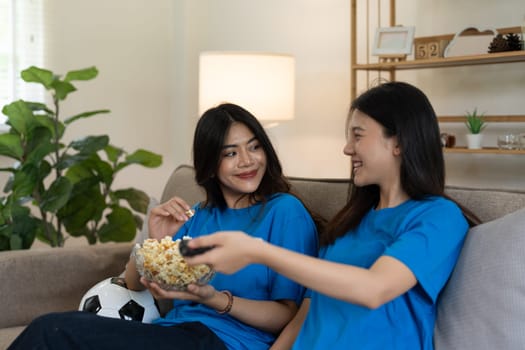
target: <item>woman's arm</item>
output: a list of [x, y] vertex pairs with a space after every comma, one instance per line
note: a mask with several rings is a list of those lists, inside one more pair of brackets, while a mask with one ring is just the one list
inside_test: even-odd
[[286, 326], [282, 331], [270, 349], [271, 350], [287, 350], [291, 348], [303, 324], [310, 307], [310, 298], [305, 298], [302, 303], [298, 311], [294, 317]]
[[134, 258], [131, 257], [126, 265], [125, 272], [124, 276], [127, 288], [134, 291], [138, 291], [145, 290], [146, 288], [140, 281], [141, 276], [139, 274], [136, 268]]
[[[245, 323], [261, 330], [276, 334], [280, 332], [293, 317], [297, 310], [297, 306], [294, 301], [288, 300], [271, 301], [246, 299], [233, 295], [232, 303], [229, 315]], [[194, 284], [188, 285], [188, 292], [174, 291], [168, 291], [161, 288], [157, 284], [148, 282], [143, 279], [142, 282], [147, 285], [155, 299], [170, 299], [189, 300], [203, 304], [218, 311], [225, 310], [230, 301], [228, 294], [215, 290], [212, 285], [199, 286]]]
[[194, 239], [189, 243], [189, 247], [215, 246], [215, 248], [201, 255], [186, 259], [189, 264], [199, 264], [204, 263], [212, 265], [215, 270], [226, 273], [232, 273], [249, 264], [256, 263], [265, 265], [277, 272], [301, 284], [306, 287], [335, 298], [370, 308], [376, 308], [402, 294], [414, 286], [417, 282], [415, 276], [409, 268], [398, 260], [387, 256], [382, 256], [368, 269], [323, 260], [294, 252], [251, 237], [241, 232], [223, 232], [205, 236]]

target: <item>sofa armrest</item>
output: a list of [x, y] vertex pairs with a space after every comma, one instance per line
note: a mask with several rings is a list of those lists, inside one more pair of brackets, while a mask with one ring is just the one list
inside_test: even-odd
[[26, 325], [37, 316], [50, 312], [72, 310], [78, 309], [80, 301], [85, 292], [95, 284], [105, 278], [119, 275], [124, 269], [132, 247], [132, 243], [106, 243], [92, 246], [38, 249], [34, 250], [9, 251], [0, 253], [0, 275], [2, 279], [0, 286], [0, 294], [2, 298], [2, 316], [0, 320], [0, 328], [12, 327]]

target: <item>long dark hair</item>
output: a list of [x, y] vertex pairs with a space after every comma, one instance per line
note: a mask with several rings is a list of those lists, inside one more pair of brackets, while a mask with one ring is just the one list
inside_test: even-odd
[[[424, 93], [412, 85], [402, 82], [388, 82], [372, 88], [361, 95], [352, 102], [347, 120], [347, 125], [354, 110], [358, 110], [372, 118], [382, 126], [385, 137], [396, 137], [401, 151], [400, 181], [403, 189], [411, 199], [420, 200], [432, 195], [450, 198], [445, 193], [445, 167], [438, 122], [433, 107]], [[321, 237], [321, 244], [330, 244], [349, 230], [356, 228], [366, 213], [379, 202], [379, 186], [374, 184], [360, 187], [351, 184], [348, 202], [327, 225], [326, 230]], [[475, 215], [458, 203], [468, 221], [471, 226], [480, 222]]]
[[234, 122], [242, 123], [252, 132], [264, 151], [267, 159], [266, 171], [259, 186], [255, 192], [250, 194], [252, 200], [263, 200], [268, 196], [279, 192], [290, 193], [290, 184], [283, 175], [281, 163], [263, 127], [255, 117], [245, 109], [235, 104], [227, 103], [217, 106], [206, 111], [199, 120], [195, 131], [193, 143], [193, 156], [196, 182], [203, 187], [206, 193], [206, 199], [203, 203], [203, 207], [209, 205], [225, 208], [226, 204], [217, 175], [220, 161], [221, 152], [227, 133]]

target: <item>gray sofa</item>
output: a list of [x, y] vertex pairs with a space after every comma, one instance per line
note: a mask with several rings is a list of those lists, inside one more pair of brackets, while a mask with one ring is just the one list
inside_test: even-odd
[[[511, 192], [500, 190], [456, 188], [449, 187], [447, 193], [474, 211], [485, 223], [470, 231], [457, 266], [440, 299], [435, 334], [436, 350], [463, 349], [516, 349], [525, 347], [525, 338], [522, 331], [525, 326], [525, 192]], [[48, 312], [77, 309], [81, 297], [91, 286], [105, 278], [122, 273], [133, 243], [108, 243], [93, 246], [0, 252], [1, 299], [0, 334], [0, 349], [4, 349], [34, 317]], [[348, 181], [338, 179], [290, 178], [294, 189], [306, 203], [326, 218], [330, 218], [346, 201]], [[162, 195], [161, 202], [176, 194], [192, 203], [202, 199], [202, 193], [193, 180], [193, 170], [190, 166], [182, 165], [175, 170], [169, 179]]]

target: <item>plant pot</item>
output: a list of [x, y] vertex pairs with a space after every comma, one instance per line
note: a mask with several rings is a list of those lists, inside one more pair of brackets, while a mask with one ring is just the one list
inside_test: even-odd
[[481, 146], [483, 135], [479, 133], [477, 134], [468, 134], [466, 135], [467, 139], [467, 148], [470, 149], [479, 149], [483, 148]]

